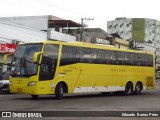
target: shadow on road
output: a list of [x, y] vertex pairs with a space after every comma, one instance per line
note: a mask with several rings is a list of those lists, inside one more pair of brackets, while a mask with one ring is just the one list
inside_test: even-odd
[[[64, 95], [63, 99], [65, 100], [66, 99], [84, 99], [91, 98], [106, 97], [121, 97], [119, 96], [124, 97], [129, 97], [138, 96], [142, 96], [148, 94], [152, 94], [150, 93], [142, 93], [139, 95], [134, 95], [134, 94], [130, 96], [125, 96], [123, 93], [117, 92], [113, 93], [96, 93], [92, 94], [94, 93], [88, 94], [89, 93], [85, 94], [76, 94]], [[20, 96], [15, 96], [17, 97], [12, 99], [15, 100], [27, 100], [31, 101], [36, 100], [57, 100], [55, 96], [56, 95], [42, 95], [38, 97], [40, 98], [36, 99], [32, 99], [32, 98], [31, 96], [19, 95]]]

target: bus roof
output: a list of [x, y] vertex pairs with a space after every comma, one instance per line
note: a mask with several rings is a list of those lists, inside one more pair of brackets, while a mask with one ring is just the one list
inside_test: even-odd
[[[121, 49], [116, 47], [112, 45], [97, 44], [91, 43], [82, 42], [76, 41], [67, 42], [61, 41], [51, 40], [47, 40], [49, 41], [39, 42], [30, 42], [33, 43], [42, 43], [47, 44], [52, 43], [53, 45], [53, 43], [65, 45], [69, 45], [73, 46], [84, 47], [94, 48], [101, 49], [106, 49], [107, 48], [109, 50], [114, 50], [128, 52], [142, 53], [147, 54], [155, 54], [153, 52], [149, 51], [136, 50], [128, 49]], [[25, 44], [29, 44], [31, 43], [27, 43]]]

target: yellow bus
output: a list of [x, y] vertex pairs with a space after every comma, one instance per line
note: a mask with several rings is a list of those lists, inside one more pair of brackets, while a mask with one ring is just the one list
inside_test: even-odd
[[[155, 88], [155, 57], [153, 53], [144, 51], [128, 50], [122, 50], [111, 46], [94, 44], [89, 43], [75, 42], [46, 41], [41, 43], [32, 43], [22, 44], [18, 46], [16, 50], [11, 64], [10, 89], [11, 93], [15, 93], [28, 94], [32, 96], [32, 98], [38, 98], [39, 95], [43, 95], [54, 94], [58, 99], [62, 99], [64, 94], [65, 93], [69, 94], [74, 93], [80, 93], [99, 92], [103, 93], [110, 92], [116, 92], [120, 91], [127, 95], [136, 94], [140, 94], [142, 90], [149, 90]], [[4, 63], [6, 62], [7, 54], [4, 58]]]

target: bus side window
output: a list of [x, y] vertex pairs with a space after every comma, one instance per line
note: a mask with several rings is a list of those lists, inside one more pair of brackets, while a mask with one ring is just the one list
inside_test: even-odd
[[145, 65], [144, 64], [144, 58], [143, 54], [137, 54], [137, 58], [136, 65], [141, 66]]
[[113, 54], [112, 59], [112, 64], [117, 64], [116, 52], [114, 50], [113, 52], [112, 56]]
[[151, 55], [146, 54], [145, 56], [146, 62], [146, 66], [153, 66], [153, 56]]
[[112, 62], [112, 51], [108, 51], [110, 50], [106, 51], [106, 64], [111, 64]]
[[132, 53], [126, 52], [125, 55], [125, 64], [128, 65], [133, 65], [133, 58]]
[[142, 56], [141, 64], [142, 63], [141, 65], [144, 66], [146, 66], [145, 54], [141, 54]]
[[68, 46], [62, 46], [62, 51], [61, 55], [60, 66], [66, 65], [69, 64], [69, 56], [70, 58], [69, 50]]
[[123, 65], [124, 63], [124, 52], [114, 51], [113, 52], [113, 56], [112, 60], [113, 64], [118, 64]]
[[124, 65], [125, 61], [124, 63], [125, 57], [125, 56], [124, 52], [117, 52], [117, 56], [118, 64], [123, 65]]
[[87, 48], [83, 48], [83, 53], [81, 57], [82, 57], [82, 61], [80, 62], [85, 63], [91, 63], [92, 61], [91, 57], [92, 55], [92, 49]]
[[72, 47], [71, 57], [72, 59], [72, 63], [79, 63], [80, 61], [80, 52], [79, 54], [80, 49], [77, 47]]
[[78, 47], [70, 46], [62, 46], [62, 51], [60, 63], [60, 66], [72, 64], [81, 62], [80, 61], [80, 55], [79, 48]]
[[132, 65], [137, 65], [137, 54], [135, 53], [131, 53], [132, 57]]
[[104, 50], [97, 50], [97, 63], [100, 64], [106, 64], [106, 54]]
[[97, 49], [92, 49], [92, 53], [91, 58], [92, 56], [92, 63], [97, 64]]

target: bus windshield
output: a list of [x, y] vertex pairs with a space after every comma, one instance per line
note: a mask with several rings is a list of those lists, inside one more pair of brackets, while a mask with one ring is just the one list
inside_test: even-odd
[[42, 44], [38, 43], [40, 44], [27, 44], [19, 45], [16, 50], [12, 61], [11, 76], [14, 77], [29, 77], [36, 74], [37, 72], [38, 64], [35, 64], [32, 62], [34, 53], [36, 52], [40, 52], [42, 48]]

